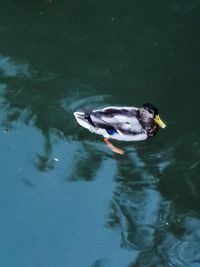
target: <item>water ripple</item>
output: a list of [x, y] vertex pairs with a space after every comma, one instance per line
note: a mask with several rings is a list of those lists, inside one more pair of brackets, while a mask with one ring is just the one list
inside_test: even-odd
[[0, 55], [0, 71], [1, 75], [2, 75], [6, 77], [16, 77], [14, 76], [23, 77], [30, 77], [29, 64], [21, 62], [18, 62], [9, 57], [6, 57], [2, 55]]

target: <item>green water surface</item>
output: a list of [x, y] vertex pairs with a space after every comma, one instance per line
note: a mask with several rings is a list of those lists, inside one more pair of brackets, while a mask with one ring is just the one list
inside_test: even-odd
[[[0, 11], [0, 188], [0, 266], [5, 267], [187, 267], [200, 267], [200, 128], [199, 124], [200, 108], [199, 102], [200, 96], [200, 51], [200, 0], [151, 1], [127, 0], [105, 1], [89, 0], [61, 1], [2, 0]], [[78, 125], [72, 115], [75, 110], [104, 107], [107, 105], [138, 106], [146, 102], [151, 102], [159, 108], [161, 116], [167, 124], [167, 129], [159, 131], [158, 135], [149, 141], [136, 143], [130, 142], [114, 142], [126, 151], [124, 156], [114, 155], [105, 145], [100, 137], [90, 133]]]

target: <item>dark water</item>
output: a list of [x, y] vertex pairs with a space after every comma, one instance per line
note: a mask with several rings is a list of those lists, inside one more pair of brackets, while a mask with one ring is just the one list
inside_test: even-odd
[[[131, 267], [200, 266], [200, 128], [199, 124], [200, 108], [199, 103], [200, 93], [199, 68], [200, 26], [200, 0], [148, 1], [99, 1], [93, 0], [77, 1], [38, 1], [2, 0], [0, 11], [0, 98], [1, 107], [0, 148], [1, 153], [0, 168], [0, 266], [25, 267]], [[151, 102], [159, 107], [161, 115], [169, 127], [161, 132], [153, 139], [147, 142], [131, 143], [116, 143], [127, 151], [124, 156], [113, 155], [103, 143], [100, 137], [91, 134], [77, 125], [71, 112], [82, 108], [100, 107], [108, 105], [124, 105], [137, 106], [145, 102]]]

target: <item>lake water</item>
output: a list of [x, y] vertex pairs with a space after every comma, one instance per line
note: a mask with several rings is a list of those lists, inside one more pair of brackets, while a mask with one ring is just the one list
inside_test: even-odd
[[[56, 0], [48, 1], [2, 0], [0, 12], [0, 148], [1, 152], [0, 169], [0, 266], [5, 267], [172, 267], [200, 267], [200, 132], [199, 119], [200, 113], [199, 46], [200, 0], [152, 1], [114, 1], [78, 0], [72, 1]], [[167, 124], [166, 130], [160, 130], [157, 136], [147, 142], [113, 142], [126, 151], [125, 156], [115, 155], [104, 145], [101, 137], [90, 133], [78, 125], [73, 116], [73, 112], [82, 108], [97, 108], [112, 105], [139, 106], [146, 102], [151, 102], [159, 108], [161, 117]]]

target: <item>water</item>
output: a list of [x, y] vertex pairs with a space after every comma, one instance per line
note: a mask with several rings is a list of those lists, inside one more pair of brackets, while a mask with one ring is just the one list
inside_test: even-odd
[[[199, 14], [200, 0], [156, 2], [144, 1], [38, 1], [1, 1], [0, 18], [0, 101], [1, 109], [0, 146], [1, 150], [0, 201], [0, 266], [58, 267], [114, 267], [157, 266], [196, 267], [200, 265], [200, 212], [199, 201], [200, 191], [199, 172], [200, 168], [199, 103], [199, 49], [200, 45], [199, 30]], [[151, 102], [160, 108], [161, 117], [167, 122], [167, 129], [159, 131], [158, 135], [150, 141], [135, 143], [115, 143], [127, 151], [124, 156], [113, 155], [102, 142], [101, 138], [88, 132], [78, 126], [71, 112], [83, 108], [102, 107], [108, 105], [123, 105], [138, 106], [145, 102]]]

